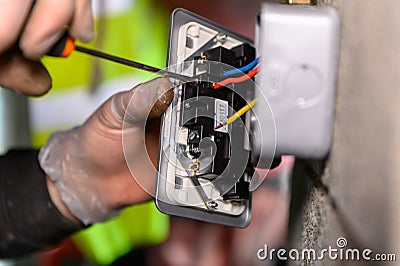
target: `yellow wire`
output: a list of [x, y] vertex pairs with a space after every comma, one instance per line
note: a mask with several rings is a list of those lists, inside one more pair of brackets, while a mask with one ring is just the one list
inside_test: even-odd
[[228, 118], [225, 122], [217, 127], [216, 128], [222, 127], [222, 126], [230, 124], [237, 120], [239, 118], [251, 109], [257, 104], [257, 97], [250, 102], [250, 103], [246, 105], [234, 114]]

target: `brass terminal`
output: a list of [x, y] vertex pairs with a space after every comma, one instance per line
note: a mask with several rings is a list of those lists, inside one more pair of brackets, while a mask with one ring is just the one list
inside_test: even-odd
[[281, 1], [281, 3], [293, 5], [317, 5], [317, 0], [285, 0]]
[[193, 163], [189, 165], [190, 172], [191, 170], [192, 172], [192, 176], [196, 176], [197, 171], [200, 169], [200, 165], [197, 158], [194, 158], [193, 161]]

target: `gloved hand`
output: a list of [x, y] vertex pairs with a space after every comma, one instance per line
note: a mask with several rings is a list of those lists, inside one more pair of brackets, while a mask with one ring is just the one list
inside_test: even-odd
[[93, 39], [94, 35], [93, 30], [93, 19], [90, 0], [60, 0], [56, 1], [46, 0], [30, 0], [20, 1], [0, 0], [0, 15], [1, 19], [0, 28], [0, 86], [8, 88], [27, 95], [41, 95], [48, 91], [51, 87], [51, 79], [47, 71], [38, 61], [43, 54], [47, 53], [54, 44], [63, 34], [67, 26], [70, 36], [83, 42], [87, 42]]
[[[125, 206], [147, 201], [150, 197], [140, 185], [149, 187], [154, 186], [156, 171], [154, 166], [158, 153], [158, 133], [159, 123], [154, 119], [159, 117], [168, 107], [173, 97], [172, 83], [166, 78], [158, 78], [142, 84], [129, 91], [117, 93], [106, 101], [83, 125], [64, 132], [55, 133], [41, 150], [39, 156], [40, 165], [49, 178], [48, 183], [53, 200], [57, 204], [59, 195], [71, 214], [85, 224], [89, 224], [105, 220], [116, 211]], [[137, 179], [146, 180], [147, 184], [138, 184]], [[146, 133], [145, 128], [146, 119], [150, 120], [146, 127]], [[64, 207], [58, 206], [62, 213]], [[135, 175], [136, 180], [132, 177], [131, 172]], [[56, 191], [53, 190], [55, 184]]]

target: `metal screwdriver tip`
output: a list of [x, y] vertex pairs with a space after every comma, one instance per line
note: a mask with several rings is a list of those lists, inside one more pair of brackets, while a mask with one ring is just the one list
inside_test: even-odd
[[217, 125], [219, 126], [214, 127], [214, 130], [216, 130], [220, 128], [221, 128], [227, 124], [224, 123], [222, 124]]

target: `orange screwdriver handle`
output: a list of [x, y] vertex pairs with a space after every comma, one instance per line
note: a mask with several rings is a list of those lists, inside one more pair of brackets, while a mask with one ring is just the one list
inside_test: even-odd
[[47, 54], [48, 56], [57, 57], [61, 57], [65, 58], [69, 56], [75, 49], [75, 40], [68, 36], [68, 33], [65, 33], [55, 44], [52, 48]]

